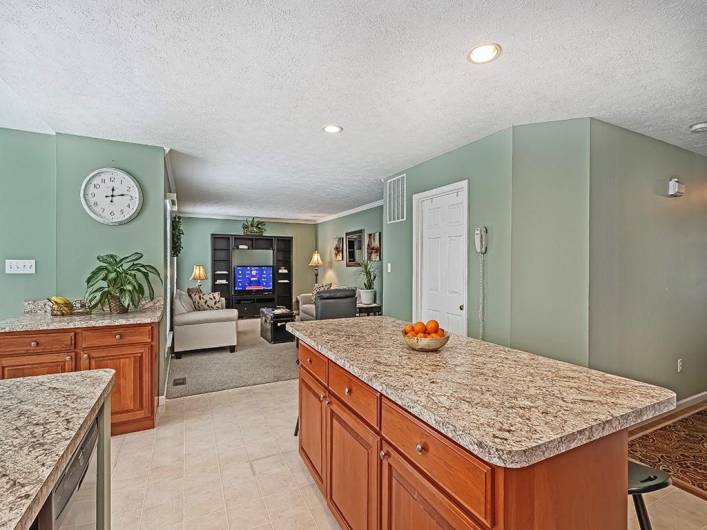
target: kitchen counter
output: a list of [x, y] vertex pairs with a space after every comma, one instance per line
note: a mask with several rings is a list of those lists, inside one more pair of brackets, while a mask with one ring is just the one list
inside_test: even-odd
[[123, 314], [117, 314], [99, 311], [86, 315], [52, 316], [47, 313], [28, 313], [19, 317], [0, 320], [0, 332], [17, 332], [90, 327], [130, 325], [137, 324], [148, 324], [158, 322], [162, 319], [162, 304], [154, 305]]
[[288, 323], [287, 328], [292, 334], [396, 403], [487, 462], [509, 468], [525, 467], [627, 428], [675, 407], [676, 395], [670, 390], [463, 336], [453, 334], [445, 348], [435, 353], [416, 352], [407, 348], [400, 335], [405, 322], [388, 317], [358, 318]]
[[103, 408], [113, 386], [114, 370], [93, 370], [62, 374], [5, 380], [0, 380], [0, 530], [23, 530], [30, 527], [70, 460], [82, 439]]

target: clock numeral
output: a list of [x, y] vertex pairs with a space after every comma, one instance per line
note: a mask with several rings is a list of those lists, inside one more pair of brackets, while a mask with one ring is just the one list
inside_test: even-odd
[[93, 204], [94, 207], [97, 207], [99, 203], [96, 201], [94, 201]]
[[109, 178], [109, 181], [112, 183], [116, 182], [114, 181], [116, 180], [114, 176], [113, 176]]
[[101, 183], [106, 183], [106, 179], [105, 178], [101, 178]]
[[90, 196], [93, 198], [95, 197], [95, 192], [91, 192]]
[[127, 207], [129, 209], [133, 208], [132, 207], [131, 204], [128, 204]]
[[93, 186], [94, 189], [100, 189], [100, 184], [96, 183], [94, 183]]
[[112, 218], [115, 214], [115, 213], [112, 209], [109, 213]]

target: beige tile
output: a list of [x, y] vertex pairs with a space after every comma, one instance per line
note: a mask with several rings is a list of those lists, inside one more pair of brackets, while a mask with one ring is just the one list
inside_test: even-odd
[[312, 510], [319, 508], [327, 508], [326, 501], [320, 491], [316, 485], [310, 485], [300, 488], [300, 493], [308, 507]]
[[701, 520], [703, 525], [707, 523], [707, 501], [678, 488], [672, 487], [659, 501], [688, 513], [696, 518]]
[[195, 520], [212, 513], [222, 511], [225, 517], [225, 503], [222, 490], [218, 488], [195, 491], [191, 491], [184, 496], [184, 516], [185, 520]]
[[279, 453], [251, 460], [251, 466], [255, 475], [266, 473], [289, 470]]
[[168, 503], [172, 501], [181, 502], [183, 498], [183, 492], [184, 484], [183, 479], [167, 479], [148, 483], [145, 495], [144, 507], [148, 508]]
[[311, 513], [317, 525], [318, 530], [340, 530], [340, 527], [331, 513], [325, 505], [324, 507], [316, 507], [310, 510], [310, 514]]
[[309, 511], [303, 511], [280, 515], [271, 520], [271, 523], [274, 530], [311, 530], [316, 528], [316, 523]]
[[271, 520], [277, 516], [289, 513], [305, 511], [309, 511], [304, 499], [297, 488], [289, 488], [282, 491], [263, 498], [267, 510]]
[[189, 519], [188, 513], [185, 512], [184, 529], [193, 530], [225, 530], [229, 528], [229, 524], [225, 507], [222, 506], [207, 514], [201, 515], [194, 519]]
[[178, 498], [165, 503], [144, 509], [141, 517], [140, 528], [146, 530], [161, 530], [175, 525], [182, 522], [183, 518], [183, 506]]
[[257, 499], [261, 497], [257, 482], [255, 478], [243, 478], [223, 486], [224, 495], [226, 502], [239, 503], [250, 500]]
[[164, 480], [184, 478], [184, 462], [172, 464], [162, 465], [156, 466], [150, 469], [150, 481], [155, 482]]
[[291, 487], [293, 484], [293, 478], [288, 469], [284, 471], [278, 471], [256, 475], [256, 480], [262, 496], [264, 497], [278, 493], [287, 488]]
[[232, 501], [227, 503], [227, 510], [230, 529], [247, 530], [269, 524], [269, 520], [264, 502], [260, 499], [255, 499], [250, 501], [240, 502]]

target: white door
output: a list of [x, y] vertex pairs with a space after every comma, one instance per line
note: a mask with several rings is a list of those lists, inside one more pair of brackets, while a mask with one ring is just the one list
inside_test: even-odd
[[413, 297], [414, 303], [414, 320], [421, 320], [425, 322], [431, 319], [439, 321], [441, 327], [451, 332], [466, 335], [467, 331], [466, 306], [467, 301], [466, 282], [468, 256], [467, 251], [467, 180], [456, 184], [418, 194], [413, 197], [413, 221], [415, 238], [414, 251], [415, 272]]

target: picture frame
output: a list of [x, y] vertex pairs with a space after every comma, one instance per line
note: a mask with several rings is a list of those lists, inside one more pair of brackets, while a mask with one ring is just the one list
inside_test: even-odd
[[344, 243], [344, 237], [334, 237], [332, 241], [333, 253], [333, 257], [334, 261], [343, 261], [344, 259], [343, 255]]
[[367, 253], [366, 253], [368, 261], [381, 261], [382, 250], [381, 243], [381, 232], [373, 232], [367, 234]]

